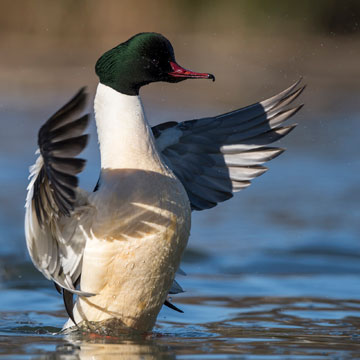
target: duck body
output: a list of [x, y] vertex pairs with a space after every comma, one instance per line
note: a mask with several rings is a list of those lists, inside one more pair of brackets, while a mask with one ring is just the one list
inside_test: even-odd
[[[98, 190], [90, 195], [89, 202], [96, 210], [91, 221], [91, 227], [86, 232], [87, 238], [83, 256], [83, 269], [80, 287], [90, 293], [98, 294], [89, 298], [81, 297], [74, 307], [74, 322], [79, 323], [83, 320], [95, 322], [113, 319], [118, 324], [120, 319], [124, 326], [142, 331], [150, 330], [153, 326], [173, 281], [189, 236], [191, 216], [190, 204], [184, 187], [169, 168], [163, 162], [156, 148], [155, 140], [147, 123], [139, 97], [123, 95], [105, 85], [99, 84], [95, 101], [95, 111], [101, 149], [101, 182]], [[67, 325], [73, 325], [71, 319]]]
[[268, 170], [262, 164], [281, 154], [284, 149], [267, 146], [290, 132], [296, 125], [283, 126], [283, 122], [296, 113], [302, 106], [286, 109], [300, 94], [304, 87], [297, 89], [298, 82], [282, 92], [268, 99], [222, 115], [178, 123], [170, 121], [151, 128], [146, 119], [139, 93], [141, 86], [158, 81], [175, 83], [188, 79], [215, 79], [213, 75], [186, 70], [176, 63], [173, 48], [167, 39], [157, 33], [141, 33], [110, 50], [100, 57], [95, 68], [99, 81], [94, 103], [95, 117], [100, 148], [101, 166], [100, 179], [93, 193], [79, 188], [77, 174], [83, 170], [86, 161], [77, 157], [87, 144], [87, 137], [84, 132], [88, 124], [88, 115], [79, 116], [86, 103], [86, 94], [83, 88], [66, 104], [48, 119], [40, 129], [38, 135], [39, 157], [30, 170], [30, 180], [26, 202], [25, 229], [27, 247], [33, 263], [63, 296], [65, 307], [70, 318], [63, 328], [78, 326], [107, 334], [133, 330], [143, 332], [150, 331], [163, 304], [181, 312], [167, 300], [167, 295], [182, 292], [180, 285], [174, 279], [189, 237], [191, 222], [191, 212], [209, 209], [230, 198], [237, 192], [249, 186], [251, 180]]

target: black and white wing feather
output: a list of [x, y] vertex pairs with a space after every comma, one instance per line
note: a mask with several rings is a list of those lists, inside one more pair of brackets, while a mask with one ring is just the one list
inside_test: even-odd
[[275, 96], [247, 107], [214, 117], [186, 121], [179, 123], [173, 122], [163, 123], [152, 128], [158, 148], [162, 155], [164, 160], [185, 187], [193, 210], [202, 210], [214, 207], [218, 203], [233, 197], [233, 193], [249, 186], [252, 179], [264, 173], [268, 169], [261, 164], [274, 158], [282, 153], [284, 149], [267, 146], [290, 132], [296, 125], [283, 126], [283, 122], [296, 113], [302, 105], [287, 109], [286, 107], [296, 99], [305, 87], [297, 88], [300, 80], [292, 86]]
[[81, 172], [85, 165], [85, 160], [76, 157], [85, 147], [87, 143], [87, 135], [83, 134], [88, 124], [88, 115], [78, 117], [86, 103], [87, 96], [84, 87], [65, 105], [52, 116], [47, 121], [41, 128], [38, 134], [39, 155], [36, 162], [30, 169], [28, 190], [26, 202], [25, 231], [28, 250], [34, 265], [49, 279], [55, 282], [57, 286], [73, 293], [84, 295], [90, 295], [75, 289], [76, 280], [80, 277], [83, 248], [85, 244], [85, 238], [81, 228], [78, 224], [80, 219], [86, 216], [88, 209], [86, 192], [78, 188], [78, 181], [77, 174]]

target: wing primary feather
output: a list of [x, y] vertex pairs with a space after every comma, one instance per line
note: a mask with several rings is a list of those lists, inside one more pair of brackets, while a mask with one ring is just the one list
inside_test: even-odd
[[278, 94], [260, 102], [261, 105], [266, 109], [268, 109], [272, 107], [287, 96], [299, 85], [302, 80], [302, 78], [301, 76], [299, 80], [298, 80], [293, 84], [289, 87]]
[[46, 140], [55, 142], [56, 141], [60, 141], [61, 139], [70, 138], [76, 137], [82, 134], [88, 125], [89, 119], [89, 117], [87, 113], [80, 118], [55, 129], [55, 130], [50, 131], [49, 135]]
[[90, 211], [87, 205], [87, 193], [77, 188], [78, 184], [78, 179], [76, 175], [82, 171], [86, 160], [75, 158], [85, 147], [89, 136], [83, 133], [88, 125], [89, 115], [77, 117], [84, 107], [87, 95], [83, 87], [73, 98], [48, 119], [40, 129], [38, 134], [39, 156], [36, 162], [30, 169], [30, 180], [26, 204], [25, 227], [27, 246], [34, 265], [49, 279], [53, 281], [58, 292], [62, 290], [65, 306], [70, 316], [72, 310], [73, 300], [69, 294], [88, 297], [95, 295], [76, 289], [76, 280], [80, 273], [79, 266], [81, 267], [82, 249], [85, 245], [85, 239], [78, 229], [77, 218], [72, 218], [72, 212], [76, 207], [78, 212]]
[[55, 288], [60, 295], [62, 292], [62, 288], [55, 282], [53, 282], [53, 283], [55, 287]]
[[77, 324], [74, 318], [73, 310], [74, 304], [73, 297], [73, 293], [70, 292], [64, 289], [63, 290], [63, 300], [66, 311], [68, 315], [75, 325], [76, 327], [77, 325]]
[[297, 106], [296, 107], [284, 110], [280, 109], [273, 110], [269, 111], [268, 116], [268, 120], [269, 124], [273, 126], [274, 122], [274, 119], [276, 119], [276, 124], [280, 124], [285, 122], [288, 119], [296, 114], [304, 105], [305, 104], [301, 104]]
[[243, 144], [245, 144], [261, 146], [265, 145], [270, 144], [280, 139], [292, 131], [297, 125], [298, 124], [294, 124], [292, 125], [275, 128], [264, 133], [263, 134], [254, 136], [242, 141]]
[[[77, 326], [77, 324], [74, 318], [73, 310], [74, 308], [74, 294], [71, 292], [65, 289], [63, 289], [63, 299], [66, 311], [68, 315], [75, 325]], [[74, 285], [75, 289], [76, 288], [80, 281], [80, 275], [75, 282]]]
[[180, 313], [184, 313], [184, 311], [178, 308], [170, 302], [167, 300], [165, 300], [164, 305]]
[[285, 97], [280, 101], [275, 106], [271, 108], [271, 111], [273, 111], [280, 108], [283, 108], [291, 103], [302, 94], [306, 87], [306, 85], [304, 85], [292, 93], [291, 93]]
[[93, 191], [94, 192], [98, 191], [99, 188], [101, 184], [101, 173], [96, 184]]
[[152, 128], [158, 147], [166, 163], [183, 185], [187, 193], [192, 209], [197, 210], [209, 209], [231, 197], [233, 193], [242, 190], [250, 185], [250, 180], [264, 173], [268, 169], [260, 165], [280, 155], [285, 149], [267, 146], [293, 131], [296, 124], [284, 126], [284, 122], [299, 111], [303, 105], [287, 108], [291, 104], [297, 99], [304, 90], [306, 86], [299, 86], [301, 78], [286, 89], [274, 96], [246, 107], [213, 117], [185, 121], [180, 123], [170, 122], [158, 125]]
[[71, 138], [63, 140], [49, 144], [45, 150], [53, 156], [60, 157], [72, 157], [76, 156], [86, 147], [88, 140], [88, 135], [83, 135]]
[[66, 173], [68, 174], [75, 175], [81, 172], [84, 168], [86, 164], [86, 160], [78, 158], [65, 158], [49, 157], [50, 163], [51, 163], [51, 167], [60, 172]]
[[53, 279], [52, 280], [56, 283], [64, 290], [64, 289], [67, 290], [67, 291], [79, 296], [88, 297], [94, 296], [97, 294], [81, 291], [82, 290], [77, 290], [74, 288], [70, 288], [64, 284], [59, 283], [57, 280]]
[[87, 97], [86, 91], [86, 87], [82, 87], [74, 97], [49, 118], [49, 119], [43, 126], [40, 130], [39, 135], [43, 131], [53, 130], [63, 125], [69, 121], [69, 115], [71, 115], [75, 112], [82, 111], [86, 103]]
[[176, 280], [173, 280], [173, 283], [169, 291], [169, 294], [176, 294], [183, 293], [184, 291], [180, 285]]

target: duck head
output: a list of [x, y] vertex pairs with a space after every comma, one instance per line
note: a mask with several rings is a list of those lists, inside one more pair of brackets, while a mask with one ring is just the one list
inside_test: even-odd
[[140, 87], [153, 82], [163, 81], [173, 83], [179, 82], [188, 79], [210, 79], [215, 80], [214, 75], [206, 73], [198, 73], [185, 69], [176, 63], [174, 51], [170, 41], [160, 34], [154, 33], [140, 33], [103, 54], [99, 59], [96, 64], [95, 70], [102, 84], [109, 86], [115, 90], [128, 95], [138, 95]]

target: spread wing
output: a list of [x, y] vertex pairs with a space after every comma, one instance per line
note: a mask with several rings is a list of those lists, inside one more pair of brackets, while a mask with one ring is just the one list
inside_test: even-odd
[[158, 147], [165, 161], [185, 187], [193, 210], [202, 210], [214, 207], [219, 203], [232, 197], [233, 193], [248, 187], [252, 179], [264, 173], [268, 169], [261, 164], [274, 158], [282, 153], [284, 149], [266, 146], [288, 134], [297, 125], [283, 126], [283, 122], [296, 113], [303, 105], [297, 106], [287, 109], [287, 106], [299, 96], [305, 87], [297, 88], [300, 80], [290, 87], [277, 95], [261, 102], [221, 115], [213, 117], [186, 121], [179, 123], [173, 122], [163, 123], [152, 128]]
[[86, 161], [75, 157], [86, 147], [88, 136], [83, 134], [88, 124], [88, 115], [78, 117], [86, 103], [87, 96], [84, 87], [65, 105], [47, 120], [38, 133], [38, 157], [35, 164], [30, 168], [29, 184], [26, 202], [25, 227], [26, 242], [30, 256], [37, 269], [43, 273], [45, 277], [55, 282], [57, 289], [62, 288], [66, 291], [86, 296], [91, 294], [84, 293], [75, 289], [76, 282], [80, 275], [82, 256], [85, 240], [78, 222], [86, 217], [88, 209], [86, 192], [79, 190], [77, 174], [82, 171]]

